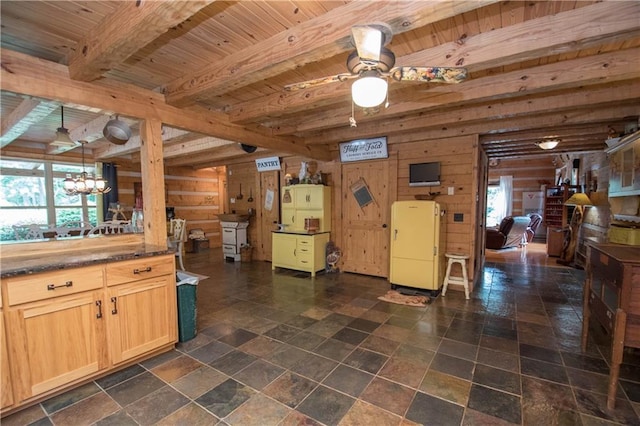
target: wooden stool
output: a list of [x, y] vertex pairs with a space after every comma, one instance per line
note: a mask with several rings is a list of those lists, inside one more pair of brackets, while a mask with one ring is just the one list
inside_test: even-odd
[[[469, 299], [469, 289], [467, 272], [466, 267], [466, 260], [470, 257], [467, 255], [462, 255], [446, 253], [445, 255], [448, 260], [447, 268], [446, 273], [443, 284], [442, 295], [444, 298], [449, 283], [456, 284], [462, 284], [464, 287], [465, 295], [466, 299]], [[451, 270], [454, 263], [460, 264], [462, 271], [462, 277], [455, 277], [450, 276]]]

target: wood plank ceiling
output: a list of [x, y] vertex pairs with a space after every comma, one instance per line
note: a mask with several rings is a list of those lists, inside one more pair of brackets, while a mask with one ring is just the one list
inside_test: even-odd
[[[554, 153], [601, 151], [609, 134], [622, 134], [638, 123], [640, 91], [640, 1], [627, 1], [211, 1], [2, 1], [1, 13], [1, 155], [71, 155], [79, 150], [49, 146], [61, 121], [60, 105], [64, 106], [64, 123], [74, 140], [87, 140], [95, 159], [127, 158], [137, 162], [140, 142], [136, 124], [151, 115], [164, 121], [165, 164], [200, 168], [226, 164], [250, 156], [239, 147], [243, 143], [260, 147], [252, 156], [300, 154], [323, 160], [336, 158], [338, 142], [385, 135], [395, 142], [410, 138], [436, 139], [476, 133], [490, 158], [506, 158], [546, 154], [534, 144], [547, 136], [558, 136], [562, 141]], [[349, 80], [287, 93], [285, 85], [346, 72], [346, 58], [353, 49], [349, 33], [352, 25], [385, 22], [395, 33], [387, 47], [395, 53], [397, 65], [467, 67], [470, 78], [457, 85], [389, 81], [389, 107], [374, 111], [352, 110], [358, 127], [349, 126], [352, 109]], [[134, 135], [125, 146], [110, 145], [102, 136], [103, 125], [116, 113], [134, 127]]]

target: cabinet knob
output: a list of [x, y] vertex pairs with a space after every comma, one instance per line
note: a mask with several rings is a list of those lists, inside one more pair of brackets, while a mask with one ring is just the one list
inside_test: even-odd
[[387, 228], [387, 224], [383, 224], [382, 227], [383, 228]]

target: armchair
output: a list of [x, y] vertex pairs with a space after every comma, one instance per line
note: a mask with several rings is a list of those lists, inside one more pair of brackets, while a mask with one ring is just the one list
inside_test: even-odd
[[508, 216], [503, 218], [498, 228], [488, 228], [486, 231], [486, 236], [485, 247], [488, 249], [499, 249], [503, 248], [509, 234], [514, 223], [514, 220], [512, 216]]
[[537, 229], [540, 225], [542, 221], [542, 217], [541, 215], [536, 213], [533, 213], [529, 215], [530, 219], [530, 222], [526, 230], [526, 236], [527, 242], [531, 242], [533, 239], [535, 235]]

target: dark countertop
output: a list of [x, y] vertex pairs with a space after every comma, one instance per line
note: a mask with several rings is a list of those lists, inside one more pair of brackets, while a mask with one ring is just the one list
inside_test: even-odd
[[640, 264], [640, 246], [623, 245], [610, 243], [590, 243], [591, 246], [605, 253], [621, 262], [627, 263]]
[[95, 252], [87, 252], [87, 250], [72, 252], [66, 252], [58, 254], [19, 257], [6, 260], [2, 259], [0, 267], [1, 267], [0, 278], [7, 278], [17, 276], [58, 270], [75, 268], [93, 265], [128, 260], [175, 253], [172, 249], [157, 247], [140, 246], [139, 248], [132, 251], [132, 247], [121, 248], [115, 247], [112, 249]]
[[313, 235], [326, 234], [330, 233], [330, 231], [318, 232], [296, 231], [276, 230], [275, 230], [271, 232], [274, 233], [283, 234], [304, 235]]

